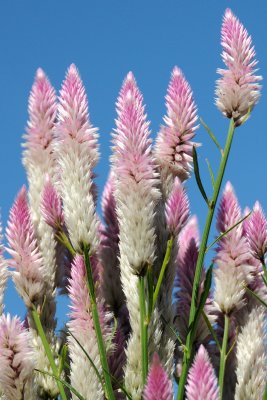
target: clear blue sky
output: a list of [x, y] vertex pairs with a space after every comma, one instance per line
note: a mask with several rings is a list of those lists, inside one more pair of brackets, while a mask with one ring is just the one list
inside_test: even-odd
[[[1, 132], [0, 161], [0, 179], [1, 183], [0, 202], [4, 226], [6, 226], [8, 211], [18, 190], [25, 181], [25, 175], [21, 162], [21, 139], [27, 119], [27, 100], [36, 69], [41, 66], [46, 72], [55, 88], [59, 89], [67, 67], [73, 62], [77, 65], [84, 81], [89, 99], [92, 123], [100, 129], [100, 141], [102, 158], [97, 171], [99, 175], [97, 181], [101, 192], [108, 173], [108, 160], [110, 152], [110, 132], [114, 126], [115, 109], [114, 104], [123, 79], [129, 70], [133, 71], [143, 93], [154, 138], [165, 111], [164, 98], [171, 71], [174, 65], [178, 65], [184, 72], [193, 89], [200, 116], [213, 129], [222, 145], [226, 136], [228, 121], [222, 117], [214, 105], [214, 90], [217, 66], [222, 68], [220, 40], [220, 31], [222, 16], [226, 7], [231, 7], [253, 37], [261, 74], [267, 78], [267, 3], [263, 0], [222, 1], [206, 0], [177, 1], [127, 0], [85, 1], [51, 0], [42, 1], [32, 0], [17, 1], [9, 0], [0, 3], [0, 47], [1, 51], [0, 72], [0, 122]], [[237, 130], [226, 176], [234, 185], [242, 206], [252, 206], [257, 198], [267, 212], [266, 179], [266, 159], [267, 137], [266, 127], [267, 99], [264, 87], [262, 97], [247, 124]], [[204, 144], [199, 151], [200, 164], [206, 186], [209, 187], [205, 157], [209, 158], [216, 171], [218, 152], [202, 127], [197, 133], [196, 140]], [[196, 187], [193, 176], [187, 184], [193, 213], [197, 213], [203, 227], [205, 212], [205, 205]], [[23, 307], [9, 287], [6, 297], [7, 311], [22, 314]]]

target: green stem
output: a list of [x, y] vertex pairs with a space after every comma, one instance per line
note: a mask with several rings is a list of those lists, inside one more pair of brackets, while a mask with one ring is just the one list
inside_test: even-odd
[[224, 321], [225, 321], [224, 326], [224, 332], [222, 346], [220, 356], [220, 364], [219, 377], [219, 381], [220, 399], [222, 400], [223, 398], [224, 378], [225, 372], [225, 368], [227, 356], [227, 349], [229, 330], [229, 325], [230, 321], [229, 317], [225, 314]]
[[[43, 345], [46, 354], [52, 370], [54, 376], [59, 377], [58, 369], [57, 368], [50, 346], [48, 342], [44, 331], [42, 325], [39, 314], [38, 313], [36, 309], [33, 309], [31, 312], [37, 330]], [[57, 380], [57, 384], [62, 400], [67, 400], [66, 394], [65, 393], [64, 388], [61, 382]]]
[[[230, 122], [227, 138], [215, 184], [213, 195], [210, 202], [204, 230], [198, 256], [193, 286], [189, 320], [189, 327], [193, 322], [197, 312], [197, 305], [200, 283], [204, 259], [211, 226], [217, 201], [221, 186], [225, 170], [233, 139], [235, 126], [232, 118]], [[182, 369], [177, 396], [177, 400], [183, 400], [186, 381], [188, 372], [193, 355], [192, 353], [194, 338], [190, 329], [187, 335], [186, 346], [188, 351], [184, 353]]]
[[160, 272], [160, 273], [156, 286], [153, 297], [153, 305], [152, 309], [154, 310], [156, 303], [160, 290], [161, 285], [164, 277], [165, 271], [169, 263], [173, 246], [173, 237], [172, 237], [168, 240], [167, 245], [167, 247], [165, 255]]
[[145, 276], [139, 276], [139, 290], [140, 312], [140, 323], [141, 345], [142, 367], [142, 377], [143, 383], [145, 386], [147, 377], [148, 371], [148, 324], [146, 318], [146, 312], [145, 289]]
[[101, 329], [97, 305], [95, 289], [92, 272], [89, 254], [89, 248], [85, 246], [84, 253], [84, 258], [86, 269], [87, 280], [90, 297], [92, 315], [94, 323], [99, 352], [105, 383], [106, 392], [108, 400], [115, 400], [114, 392], [112, 387], [111, 376], [109, 372], [109, 368], [106, 351]]

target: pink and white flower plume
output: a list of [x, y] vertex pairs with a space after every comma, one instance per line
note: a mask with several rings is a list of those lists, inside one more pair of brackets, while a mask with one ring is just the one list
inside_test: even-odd
[[177, 237], [181, 230], [187, 222], [189, 215], [189, 201], [184, 188], [177, 176], [174, 181], [173, 187], [165, 207], [166, 222], [168, 229], [171, 235]]
[[196, 355], [193, 363], [189, 371], [187, 383], [186, 388], [186, 400], [219, 400], [219, 391], [217, 378], [214, 370], [208, 355], [207, 351], [203, 345], [201, 345]]
[[4, 248], [3, 241], [2, 226], [0, 223], [0, 316], [2, 315], [4, 308], [4, 302], [3, 304], [4, 298], [4, 293], [6, 288], [8, 276], [9, 275], [7, 267], [7, 262], [4, 257]]
[[156, 140], [155, 153], [156, 160], [161, 169], [165, 172], [162, 178], [169, 175], [178, 176], [182, 181], [188, 178], [191, 170], [193, 161], [192, 153], [195, 143], [191, 142], [195, 135], [197, 118], [197, 108], [193, 99], [193, 94], [190, 85], [186, 80], [182, 72], [178, 67], [174, 67], [168, 88], [166, 98], [167, 113], [164, 118], [165, 125], [162, 126]]
[[243, 118], [254, 106], [258, 102], [260, 95], [260, 87], [259, 82], [262, 78], [256, 75], [256, 71], [255, 67], [257, 63], [255, 56], [255, 52], [251, 37], [238, 19], [230, 9], [226, 9], [223, 20], [221, 35], [221, 43], [223, 48], [222, 57], [227, 69], [217, 69], [221, 77], [217, 82], [216, 91], [216, 104], [219, 109], [226, 117], [234, 119], [236, 126], [240, 124]]
[[267, 221], [261, 206], [259, 202], [257, 201], [254, 206], [252, 214], [248, 219], [246, 225], [246, 234], [252, 253], [254, 257], [262, 262], [264, 262], [265, 255], [267, 251]]
[[[214, 297], [215, 303], [223, 313], [229, 314], [232, 310], [241, 308], [245, 303], [244, 299], [245, 290], [244, 285], [250, 283], [252, 279], [251, 273], [255, 267], [251, 264], [251, 255], [248, 243], [243, 234], [242, 223], [230, 231], [218, 241], [217, 254], [215, 261], [217, 265], [215, 272], [215, 288]], [[242, 217], [240, 208], [231, 183], [227, 182], [220, 204], [217, 217], [217, 228], [219, 234], [224, 233], [240, 221]]]
[[[71, 307], [70, 320], [68, 324], [69, 330], [73, 336], [69, 335], [68, 339], [71, 364], [70, 380], [73, 387], [75, 387], [84, 398], [99, 400], [103, 399], [102, 387], [92, 365], [78, 343], [79, 342], [90, 356], [97, 370], [101, 372], [101, 365], [97, 342], [91, 310], [91, 304], [87, 285], [86, 284], [86, 271], [83, 256], [77, 255], [72, 263], [71, 276], [69, 283], [69, 294], [71, 302]], [[96, 276], [98, 271], [94, 271]]]
[[153, 358], [147, 379], [147, 383], [144, 389], [143, 398], [145, 400], [173, 400], [173, 392], [172, 383], [160, 362], [159, 356], [156, 352], [153, 357]]
[[31, 340], [29, 332], [25, 329], [23, 325], [17, 317], [12, 318], [9, 314], [7, 316], [3, 315], [0, 318], [0, 386], [3, 391], [6, 400], [21, 400], [25, 398], [25, 385], [31, 381], [35, 364], [33, 351], [30, 345]]
[[76, 251], [82, 252], [84, 245], [89, 246], [92, 252], [96, 252], [99, 243], [98, 230], [98, 223], [95, 208], [93, 176], [93, 170], [99, 158], [97, 138], [98, 138], [97, 129], [92, 126], [89, 119], [88, 106], [87, 98], [83, 84], [77, 69], [73, 63], [68, 70], [60, 92], [58, 112], [58, 122], [56, 130], [57, 138], [57, 142], [55, 146], [59, 167], [59, 184], [60, 192], [63, 202], [63, 209], [65, 222], [68, 230], [71, 242]]
[[6, 233], [9, 247], [7, 250], [12, 257], [10, 263], [15, 269], [12, 273], [12, 277], [18, 292], [23, 299], [27, 307], [31, 308], [33, 304], [37, 305], [42, 302], [45, 288], [44, 287], [44, 280], [45, 272], [43, 266], [42, 257], [39, 251], [30, 214], [30, 211], [28, 206], [26, 189], [24, 186], [19, 193], [11, 209]]

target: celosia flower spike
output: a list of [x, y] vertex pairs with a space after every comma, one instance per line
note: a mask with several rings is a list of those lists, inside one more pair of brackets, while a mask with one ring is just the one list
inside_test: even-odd
[[4, 309], [4, 303], [3, 305], [4, 295], [4, 290], [5, 292], [8, 276], [8, 274], [7, 263], [5, 259], [3, 254], [4, 252], [3, 239], [2, 230], [2, 226], [0, 223], [0, 316], [1, 316]]
[[160, 195], [158, 188], [158, 176], [155, 170], [155, 166], [151, 151], [151, 141], [150, 137], [149, 124], [146, 120], [146, 116], [143, 103], [143, 97], [137, 86], [133, 73], [129, 72], [123, 84], [117, 103], [117, 108], [118, 118], [116, 121], [117, 128], [113, 136], [114, 152], [112, 158], [115, 177], [117, 181], [115, 195], [118, 207], [117, 210], [120, 229], [120, 245], [125, 248], [127, 256], [133, 272], [138, 274], [147, 263], [152, 264], [154, 257], [154, 242], [155, 238], [154, 229], [154, 217], [155, 207]]
[[91, 359], [98, 371], [101, 371], [101, 365], [94, 325], [91, 313], [91, 306], [88, 288], [86, 284], [86, 271], [83, 256], [76, 256], [73, 262], [71, 270], [71, 278], [69, 282], [69, 292], [71, 303], [71, 308], [70, 321], [68, 324], [69, 329], [73, 336], [68, 336], [71, 365], [70, 379], [73, 386], [79, 389], [79, 393], [85, 398], [99, 400], [103, 399], [103, 394], [101, 385], [96, 376], [95, 371], [85, 354], [83, 349], [90, 355]]
[[51, 143], [53, 139], [53, 134], [54, 124], [56, 117], [56, 112], [57, 110], [55, 90], [50, 83], [43, 70], [39, 68], [36, 73], [35, 81], [33, 85], [29, 99], [29, 107], [28, 105], [29, 118], [28, 125], [25, 137], [26, 138], [26, 142], [25, 146], [30, 150], [35, 150], [46, 149]]
[[87, 98], [83, 84], [76, 67], [72, 64], [68, 70], [60, 92], [58, 122], [56, 130], [58, 140], [55, 146], [59, 167], [60, 185], [61, 195], [63, 203], [64, 219], [68, 230], [71, 242], [76, 251], [82, 253], [85, 246], [89, 246], [92, 252], [96, 252], [99, 243], [98, 230], [98, 222], [96, 217], [95, 202], [94, 197], [95, 191], [94, 184], [92, 180], [93, 174], [93, 170], [99, 157], [97, 139], [97, 129], [93, 128], [89, 120], [88, 105]]
[[252, 215], [249, 218], [246, 225], [246, 233], [250, 246], [253, 256], [263, 262], [264, 262], [264, 258], [267, 251], [267, 221], [261, 206], [259, 202], [257, 201], [254, 206]]
[[59, 228], [63, 225], [64, 221], [61, 198], [59, 196], [56, 190], [49, 177], [47, 176], [42, 195], [41, 204], [40, 206], [43, 217], [46, 223], [55, 229]]
[[211, 363], [207, 352], [204, 346], [201, 345], [196, 355], [192, 366], [189, 371], [187, 384], [186, 387], [186, 400], [219, 400], [219, 391], [217, 379], [215, 372]]
[[165, 124], [161, 128], [156, 141], [155, 154], [156, 160], [160, 167], [165, 169], [174, 176], [178, 176], [182, 181], [188, 178], [192, 165], [193, 160], [192, 153], [194, 143], [191, 141], [195, 136], [197, 116], [197, 108], [193, 99], [193, 94], [190, 85], [186, 80], [181, 70], [176, 66], [172, 73], [171, 80], [168, 87], [166, 98], [167, 115], [165, 115], [164, 120]]
[[255, 75], [255, 68], [256, 64], [254, 47], [252, 44], [252, 40], [247, 31], [230, 9], [226, 9], [223, 20], [221, 35], [221, 42], [223, 49], [222, 58], [228, 69], [218, 69], [218, 73], [222, 76], [217, 82], [216, 93], [216, 104], [219, 109], [226, 117], [234, 119], [237, 127], [241, 122], [242, 117], [246, 115], [254, 106], [258, 102], [260, 95], [260, 86], [258, 82], [262, 79], [260, 76]]
[[144, 400], [172, 400], [173, 398], [172, 384], [168, 377], [167, 373], [164, 370], [160, 362], [159, 356], [155, 353], [153, 357], [152, 363], [150, 369], [147, 380], [147, 383], [145, 387], [143, 396]]
[[167, 201], [166, 206], [165, 215], [166, 213], [166, 221], [169, 231], [172, 235], [177, 236], [187, 221], [189, 216], [189, 202], [185, 190], [180, 181], [179, 178], [175, 178], [173, 188], [171, 193]]
[[69, 137], [74, 139], [77, 143], [87, 143], [90, 156], [91, 168], [95, 166], [99, 158], [97, 138], [98, 139], [97, 128], [92, 127], [89, 117], [88, 106], [88, 102], [84, 86], [77, 69], [75, 65], [71, 64], [68, 70], [60, 92], [58, 111], [59, 111], [58, 117], [59, 121], [57, 128], [57, 133], [58, 139], [63, 141]]
[[263, 307], [254, 307], [250, 313], [246, 322], [237, 338], [236, 350], [237, 366], [236, 372], [237, 380], [235, 396], [235, 400], [252, 399], [264, 399], [264, 390], [266, 382], [266, 337], [265, 318], [266, 314]]
[[29, 207], [28, 208], [26, 188], [24, 186], [19, 193], [10, 212], [7, 230], [6, 229], [9, 248], [7, 250], [12, 257], [11, 266], [15, 268], [15, 270], [12, 274], [14, 282], [19, 293], [22, 297], [27, 307], [30, 307], [41, 299], [44, 293], [44, 280], [45, 272], [43, 268], [42, 258], [38, 248], [36, 239], [34, 233], [34, 229], [31, 221]]
[[[250, 283], [252, 279], [251, 272], [255, 269], [251, 262], [251, 255], [248, 243], [243, 234], [242, 224], [239, 225], [227, 233], [218, 243], [216, 260], [217, 268], [215, 271], [215, 289], [214, 296], [215, 302], [222, 312], [229, 313], [235, 308], [238, 309], [244, 305], [244, 295], [245, 291], [244, 286], [245, 283]], [[231, 184], [227, 182], [219, 207], [217, 221], [217, 227], [219, 234], [223, 233], [233, 227], [241, 218], [241, 210]]]
[[31, 379], [34, 368], [34, 353], [30, 346], [30, 335], [23, 326], [23, 325], [17, 317], [11, 318], [9, 314], [7, 316], [3, 315], [0, 318], [0, 366], [1, 364], [0, 373], [0, 386], [4, 393], [6, 400], [20, 400], [24, 398], [25, 392], [25, 384]]

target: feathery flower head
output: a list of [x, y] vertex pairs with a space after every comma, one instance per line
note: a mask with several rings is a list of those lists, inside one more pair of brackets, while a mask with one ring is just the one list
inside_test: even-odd
[[31, 221], [30, 213], [27, 201], [27, 194], [25, 186], [24, 186], [19, 193], [11, 209], [8, 224], [6, 231], [9, 248], [6, 249], [12, 257], [10, 264], [16, 269], [12, 274], [13, 279], [19, 293], [22, 297], [26, 305], [29, 307], [39, 299], [41, 298], [44, 290], [44, 274], [41, 254], [40, 254], [34, 232], [33, 225]]
[[114, 176], [115, 174], [116, 184], [115, 195], [117, 207], [117, 212], [120, 230], [120, 249], [121, 255], [125, 250], [133, 274], [139, 274], [147, 264], [152, 264], [154, 257], [155, 230], [154, 225], [155, 207], [160, 195], [159, 188], [159, 177], [155, 170], [155, 165], [151, 150], [151, 139], [143, 103], [143, 97], [137, 86], [136, 82], [132, 73], [130, 71], [124, 81], [117, 103], [117, 111], [118, 117], [116, 121], [116, 129], [113, 135], [113, 154], [112, 159]]
[[178, 177], [176, 177], [173, 186], [172, 191], [168, 199], [165, 207], [166, 221], [169, 230], [171, 234], [177, 236], [187, 221], [189, 216], [189, 201], [185, 190]]
[[116, 210], [116, 203], [114, 195], [115, 189], [115, 176], [112, 174], [110, 174], [104, 188], [101, 201], [101, 205], [103, 216], [106, 226], [106, 227], [103, 231], [104, 235], [109, 237], [112, 241], [113, 238], [115, 242], [118, 242], [119, 227], [118, 222]]
[[36, 73], [35, 80], [30, 94], [28, 110], [29, 114], [29, 119], [25, 137], [26, 141], [25, 147], [29, 149], [46, 149], [51, 143], [53, 139], [54, 126], [57, 108], [55, 91], [45, 74], [43, 70], [39, 68]]
[[145, 385], [143, 396], [144, 400], [159, 400], [157, 399], [166, 400], [173, 400], [172, 384], [169, 379], [167, 374], [161, 365], [159, 357], [157, 353], [155, 353], [152, 362], [148, 376], [146, 387]]
[[246, 225], [246, 233], [250, 247], [254, 257], [264, 262], [264, 257], [267, 251], [267, 221], [261, 206], [259, 202], [257, 201], [254, 206], [252, 215], [249, 218]]
[[209, 358], [208, 353], [204, 346], [201, 345], [195, 357], [193, 364], [189, 370], [188, 379], [186, 387], [186, 400], [219, 400], [219, 391], [217, 379], [215, 372]]
[[48, 175], [44, 186], [42, 194], [41, 202], [40, 206], [43, 217], [46, 223], [55, 229], [59, 228], [63, 225], [64, 221], [61, 198], [60, 197], [50, 179]]
[[[231, 312], [234, 308], [238, 309], [244, 305], [244, 283], [250, 283], [252, 279], [251, 273], [255, 267], [251, 262], [251, 255], [248, 243], [246, 239], [243, 235], [243, 229], [242, 224], [239, 224], [219, 240], [217, 250], [216, 263], [218, 267], [215, 271], [215, 292], [214, 297], [216, 303], [222, 311], [227, 313]], [[233, 189], [231, 184], [227, 182], [223, 195], [220, 202], [217, 218], [217, 228], [220, 234], [227, 231], [241, 219], [241, 210]]]
[[263, 399], [266, 380], [266, 336], [265, 319], [266, 313], [262, 306], [258, 307], [254, 307], [250, 313], [246, 322], [238, 336], [236, 346], [237, 367], [236, 371], [237, 379], [235, 398], [236, 400], [251, 399]]
[[[179, 235], [178, 241], [179, 247], [177, 258], [177, 262], [179, 266], [179, 270], [182, 266], [186, 266], [195, 264], [196, 259], [198, 255], [199, 241], [199, 233], [197, 217], [195, 215], [191, 216]], [[194, 257], [191, 255], [194, 254]]]
[[84, 86], [77, 69], [75, 65], [72, 63], [68, 70], [60, 92], [58, 111], [59, 111], [58, 118], [57, 133], [58, 139], [64, 141], [71, 138], [77, 142], [82, 143], [87, 142], [90, 152], [92, 167], [94, 167], [98, 160], [99, 156], [97, 139], [98, 137], [97, 128], [92, 127], [89, 119], [88, 102]]
[[112, 158], [115, 169], [114, 171], [119, 180], [129, 184], [132, 182], [138, 184], [148, 185], [153, 186], [156, 182], [157, 176], [155, 169], [154, 161], [151, 154], [151, 143], [149, 127], [149, 123], [146, 119], [145, 108], [143, 104], [143, 97], [137, 85], [132, 72], [129, 72], [124, 81], [116, 104], [118, 117], [116, 120], [116, 129], [113, 134], [114, 154]]
[[221, 35], [221, 42], [223, 49], [222, 58], [228, 69], [218, 69], [217, 71], [222, 77], [217, 81], [216, 94], [216, 104], [220, 111], [227, 117], [235, 120], [236, 126], [240, 125], [242, 117], [246, 115], [254, 106], [258, 102], [260, 95], [260, 86], [258, 82], [262, 79], [260, 76], [255, 75], [255, 67], [257, 63], [255, 59], [255, 52], [251, 37], [247, 31], [230, 9], [226, 9], [223, 20]]
[[0, 318], [0, 385], [4, 392], [5, 398], [8, 400], [22, 400], [24, 397], [24, 388], [27, 381], [30, 380], [34, 369], [34, 353], [30, 346], [30, 336], [23, 326], [18, 317], [11, 318], [9, 314], [7, 316], [3, 315]]
[[181, 70], [177, 66], [173, 70], [166, 97], [167, 114], [164, 118], [165, 125], [161, 127], [156, 143], [155, 152], [156, 160], [161, 168], [166, 168], [174, 176], [178, 176], [182, 181], [188, 178], [192, 167], [193, 157], [192, 158], [193, 145], [197, 145], [191, 141], [195, 136], [197, 116], [197, 108], [193, 99], [193, 94], [190, 85], [186, 80]]

